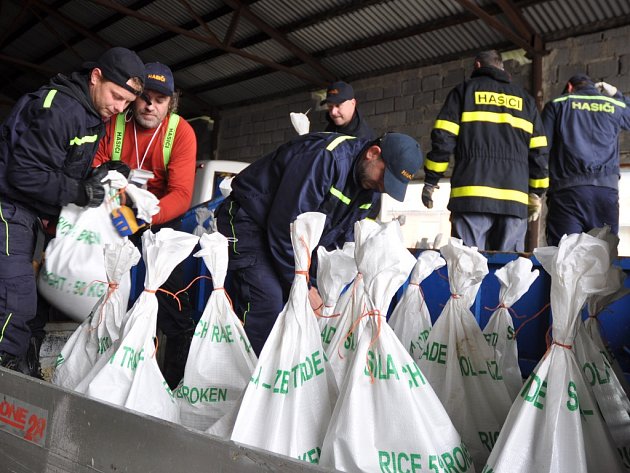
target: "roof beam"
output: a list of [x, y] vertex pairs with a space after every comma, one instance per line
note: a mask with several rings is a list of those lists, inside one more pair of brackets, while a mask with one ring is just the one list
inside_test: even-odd
[[311, 56], [303, 50], [288, 40], [284, 35], [254, 14], [247, 6], [242, 4], [239, 0], [224, 0], [224, 2], [235, 10], [240, 10], [241, 16], [268, 35], [293, 54], [320, 74], [320, 76], [330, 81], [334, 80], [335, 76]]
[[515, 5], [512, 0], [495, 0], [508, 19], [516, 28], [519, 32], [522, 38], [530, 42], [532, 37], [537, 33], [524, 16], [521, 9]]
[[295, 76], [305, 81], [320, 86], [325, 86], [326, 82], [311, 75], [285, 67], [277, 63], [230, 46], [226, 46], [209, 37], [203, 36], [170, 24], [162, 20], [141, 14], [109, 0], [89, 0], [93, 2], [135, 18], [155, 25], [178, 34], [206, 43], [230, 53], [243, 57], [250, 60]]
[[456, 0], [462, 7], [471, 12], [477, 16], [492, 28], [519, 47], [534, 55], [536, 52], [530, 42], [512, 31], [511, 29], [489, 14], [475, 3], [470, 0]]

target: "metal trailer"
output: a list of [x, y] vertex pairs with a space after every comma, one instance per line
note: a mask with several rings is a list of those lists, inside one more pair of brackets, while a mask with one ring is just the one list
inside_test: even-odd
[[333, 470], [252, 447], [245, 446], [117, 406], [91, 399], [85, 396], [0, 367], [0, 473], [52, 473], [139, 472], [148, 473], [211, 472], [215, 473], [280, 472], [329, 472]]

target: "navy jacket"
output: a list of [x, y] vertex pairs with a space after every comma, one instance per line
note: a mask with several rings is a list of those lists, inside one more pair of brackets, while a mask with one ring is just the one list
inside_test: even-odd
[[583, 185], [606, 187], [617, 189], [619, 178], [619, 151], [618, 136], [621, 130], [630, 130], [630, 99], [618, 93], [612, 98], [600, 94], [594, 86], [588, 86], [569, 94], [565, 94], [547, 103], [542, 113], [542, 117], [550, 149], [549, 163], [550, 175], [550, 193], [569, 187]]
[[[354, 223], [368, 216], [371, 208], [378, 201], [380, 193], [362, 188], [358, 179], [356, 164], [360, 161], [362, 152], [371, 142], [344, 135], [320, 132], [307, 134], [294, 139], [249, 166], [237, 175], [232, 183], [231, 196], [267, 235], [271, 254], [284, 283], [290, 285], [293, 281], [295, 263], [290, 234], [290, 225], [300, 213], [315, 211], [326, 214], [326, 222], [319, 244], [329, 249], [342, 246], [345, 241], [354, 241]], [[314, 257], [310, 272], [312, 277], [317, 273]]]
[[340, 127], [335, 124], [327, 112], [326, 117], [328, 124], [325, 130], [327, 132], [339, 133], [369, 140], [375, 140], [376, 136], [374, 132], [362, 116], [359, 111], [358, 107], [356, 107], [355, 112], [350, 122], [346, 126]]
[[512, 83], [508, 74], [503, 70], [492, 67], [482, 67], [473, 71], [470, 79], [458, 85], [449, 93], [431, 132], [432, 148], [424, 162], [425, 183], [436, 185], [448, 168], [450, 155], [454, 153], [454, 166], [451, 181], [451, 192], [448, 208], [454, 212], [474, 212], [513, 216], [521, 218], [527, 218], [528, 193], [543, 194], [548, 186], [547, 153], [547, 142], [540, 116], [533, 98], [521, 87]]
[[6, 199], [20, 202], [28, 207], [39, 216], [53, 218], [58, 215], [61, 207], [79, 199], [79, 181], [85, 177], [90, 167], [100, 139], [104, 133], [104, 124], [99, 114], [95, 109], [89, 92], [87, 75], [75, 73], [68, 77], [59, 74], [45, 86], [20, 98], [0, 128], [0, 199]]

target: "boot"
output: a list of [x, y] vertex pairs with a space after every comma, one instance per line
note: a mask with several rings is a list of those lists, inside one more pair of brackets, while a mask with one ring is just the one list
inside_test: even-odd
[[26, 356], [26, 368], [25, 372], [32, 377], [43, 380], [44, 379], [41, 371], [40, 358], [40, 352], [43, 340], [43, 339], [39, 337], [31, 336]]
[[175, 389], [183, 378], [186, 363], [192, 339], [194, 332], [194, 328], [180, 334], [167, 337], [164, 361], [164, 365], [162, 371], [165, 379], [171, 390]]
[[20, 358], [16, 356], [0, 350], [0, 366], [10, 370], [22, 372], [19, 368], [20, 362]]

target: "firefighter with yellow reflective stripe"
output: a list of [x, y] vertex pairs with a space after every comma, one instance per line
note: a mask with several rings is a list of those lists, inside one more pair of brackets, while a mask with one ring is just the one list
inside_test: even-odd
[[546, 225], [547, 244], [556, 246], [564, 234], [579, 233], [609, 225], [614, 234], [618, 234], [619, 218], [619, 195], [618, 191], [620, 166], [618, 136], [622, 130], [630, 130], [630, 98], [624, 96], [613, 86], [603, 82], [595, 84], [586, 74], [576, 74], [569, 79], [563, 95], [547, 103], [541, 115], [549, 142], [550, 185], [547, 200], [548, 211]]
[[[235, 305], [235, 311], [243, 319], [244, 327], [255, 353], [259, 354], [288, 296], [294, 276], [294, 256], [291, 242], [290, 225], [303, 212], [321, 212], [327, 215], [319, 245], [331, 250], [353, 240], [354, 222], [370, 216], [371, 208], [385, 191], [396, 200], [403, 201], [407, 186], [422, 164], [422, 155], [419, 144], [411, 137], [397, 133], [388, 133], [376, 140], [366, 140], [334, 133], [310, 133], [296, 138], [247, 167], [232, 181], [232, 191], [217, 211], [217, 225], [220, 233], [235, 240], [230, 246], [229, 272], [231, 284], [227, 289]], [[314, 310], [322, 304], [316, 288], [316, 248], [311, 248], [314, 257], [310, 269], [310, 300]]]
[[536, 211], [540, 206], [540, 198], [548, 188], [547, 153], [547, 141], [534, 99], [519, 86], [511, 83], [511, 77], [504, 70], [501, 55], [496, 51], [483, 51], [475, 58], [474, 69], [470, 79], [458, 85], [449, 93], [432, 130], [432, 148], [425, 161], [425, 184], [422, 194], [423, 204], [428, 208], [433, 207], [432, 194], [448, 168], [450, 156], [454, 154], [454, 166], [451, 179], [451, 191], [448, 208], [451, 212], [451, 235], [462, 239], [464, 244], [484, 250], [507, 251], [523, 251], [528, 217], [537, 218]]
[[[109, 49], [95, 62], [85, 63], [82, 71], [66, 76], [59, 74], [42, 88], [19, 99], [0, 129], [0, 365], [34, 375], [38, 375], [40, 337], [32, 337], [29, 325], [36, 314], [37, 296], [34, 270], [32, 263], [35, 251], [38, 219], [56, 220], [62, 207], [70, 203], [85, 206], [98, 207], [106, 196], [100, 180], [105, 176], [99, 172], [90, 174], [92, 160], [104, 131], [104, 122], [127, 107], [143, 90], [145, 68], [140, 58], [130, 50], [118, 47]], [[34, 356], [26, 357], [27, 351]]]

